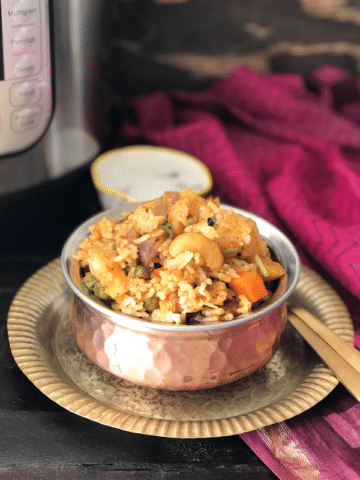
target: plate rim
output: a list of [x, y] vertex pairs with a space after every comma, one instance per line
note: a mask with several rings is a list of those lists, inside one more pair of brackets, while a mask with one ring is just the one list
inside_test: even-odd
[[[322, 361], [318, 362], [312, 370], [288, 397], [276, 401], [255, 411], [231, 417], [214, 420], [168, 420], [145, 417], [117, 410], [98, 401], [72, 383], [70, 378], [63, 379], [54, 368], [45, 360], [36, 336], [36, 326], [44, 311], [49, 305], [44, 289], [55, 297], [66, 288], [65, 281], [61, 271], [60, 258], [55, 258], [28, 278], [15, 295], [8, 313], [7, 327], [11, 353], [18, 366], [31, 382], [49, 398], [60, 406], [73, 413], [101, 424], [129, 432], [172, 438], [209, 438], [227, 436], [245, 433], [289, 419], [304, 412], [315, 405], [324, 398], [340, 383], [332, 372]], [[302, 264], [299, 285], [303, 282], [307, 282], [307, 289], [313, 288], [318, 298], [329, 298], [334, 300], [333, 304], [326, 306], [319, 304], [319, 308], [325, 312], [323, 321], [346, 341], [354, 343], [354, 328], [347, 308], [339, 296], [327, 282], [308, 266]], [[40, 301], [37, 296], [40, 292], [44, 293]]]

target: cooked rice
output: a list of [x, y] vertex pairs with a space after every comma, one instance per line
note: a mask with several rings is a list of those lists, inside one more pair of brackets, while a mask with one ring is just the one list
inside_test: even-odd
[[[253, 257], [258, 254], [266, 263], [266, 267], [270, 272], [269, 282], [278, 278], [285, 272], [278, 263], [271, 260], [267, 245], [260, 236], [255, 221], [231, 211], [222, 209], [217, 198], [204, 199], [189, 189], [182, 192], [167, 192], [159, 199], [144, 203], [133, 212], [124, 213], [121, 221], [105, 217], [90, 229], [90, 236], [82, 242], [73, 258], [79, 263], [82, 276], [93, 275], [101, 284], [105, 293], [107, 305], [114, 310], [151, 321], [175, 324], [192, 323], [210, 323], [230, 320], [236, 317], [251, 314], [252, 304], [244, 295], [240, 295], [229, 287], [229, 282], [245, 271], [259, 271]], [[219, 268], [209, 268], [206, 258], [208, 252], [199, 252], [186, 249], [173, 257], [168, 253], [173, 241], [183, 233], [194, 233], [210, 239], [223, 252], [224, 262]]]

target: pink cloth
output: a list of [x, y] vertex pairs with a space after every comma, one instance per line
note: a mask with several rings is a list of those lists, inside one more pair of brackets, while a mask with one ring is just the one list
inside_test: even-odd
[[[208, 166], [214, 177], [214, 191], [222, 200], [255, 213], [275, 224], [289, 236], [297, 247], [303, 261], [319, 272], [342, 296], [353, 317], [356, 333], [355, 344], [360, 347], [360, 113], [360, 98], [357, 80], [348, 73], [334, 67], [323, 67], [313, 73], [311, 80], [317, 91], [310, 90], [302, 77], [295, 74], [273, 74], [262, 76], [241, 66], [228, 77], [201, 93], [156, 93], [131, 100], [131, 107], [134, 111], [134, 121], [123, 126], [118, 136], [122, 145], [140, 140], [185, 151], [200, 159]], [[360, 479], [360, 406], [339, 386], [326, 400], [302, 415], [282, 423], [244, 434], [242, 438], [280, 479], [341, 479]]]

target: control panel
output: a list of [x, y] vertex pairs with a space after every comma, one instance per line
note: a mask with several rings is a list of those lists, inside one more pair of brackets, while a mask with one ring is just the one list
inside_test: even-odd
[[6, 155], [22, 152], [37, 142], [44, 133], [50, 121], [53, 107], [52, 97], [52, 79], [49, 0], [0, 0], [1, 7], [0, 12], [0, 157]]

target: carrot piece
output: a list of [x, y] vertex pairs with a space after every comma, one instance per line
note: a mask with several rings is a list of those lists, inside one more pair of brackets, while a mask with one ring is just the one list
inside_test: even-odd
[[177, 310], [178, 306], [178, 302], [173, 298], [171, 298], [171, 294], [170, 296], [167, 296], [164, 302], [166, 302], [166, 309], [171, 312], [175, 313]]
[[174, 300], [169, 299], [169, 310], [174, 313], [177, 311], [178, 303]]
[[232, 278], [229, 283], [230, 287], [236, 291], [240, 295], [245, 295], [248, 300], [252, 303], [256, 302], [264, 297], [268, 294], [267, 290], [262, 279], [258, 273], [254, 271], [240, 273], [240, 276], [236, 278]]
[[160, 277], [160, 273], [161, 271], [165, 271], [165, 268], [163, 267], [159, 267], [161, 268], [154, 269], [153, 273], [159, 277]]

